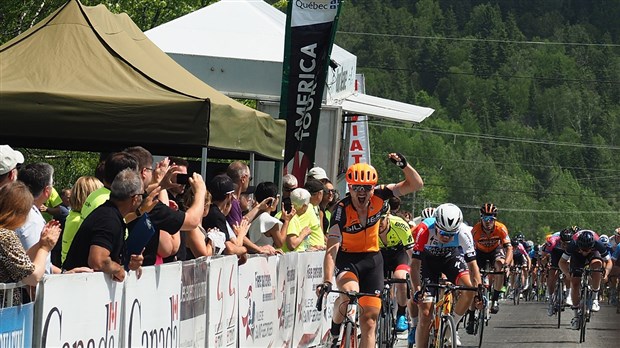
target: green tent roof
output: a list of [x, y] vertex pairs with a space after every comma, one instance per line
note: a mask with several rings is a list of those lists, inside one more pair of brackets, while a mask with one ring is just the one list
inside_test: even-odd
[[75, 0], [71, 0], [38, 24], [0, 47], [0, 143], [9, 143], [13, 146], [101, 151], [134, 144], [143, 145], [154, 153], [167, 154], [198, 154], [204, 146], [218, 154], [222, 151], [250, 152], [269, 159], [282, 160], [285, 140], [285, 122], [246, 106], [227, 97], [196, 78], [171, 59], [147, 38], [126, 14], [113, 14], [104, 6], [87, 7]]

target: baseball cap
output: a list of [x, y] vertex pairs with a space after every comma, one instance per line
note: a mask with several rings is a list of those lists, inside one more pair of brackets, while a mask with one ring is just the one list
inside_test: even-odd
[[234, 192], [234, 184], [232, 180], [229, 176], [225, 174], [215, 176], [208, 184], [208, 189], [212, 196], [213, 201], [223, 201], [226, 197], [226, 195]]
[[326, 172], [323, 168], [317, 167], [313, 167], [315, 168], [312, 168], [308, 171], [307, 176], [309, 178], [313, 178], [317, 180], [328, 179], [328, 175], [327, 177]]
[[24, 163], [24, 158], [21, 152], [14, 150], [8, 145], [0, 145], [0, 175], [4, 175], [13, 169], [19, 164]]
[[250, 185], [244, 192], [241, 193], [244, 194], [253, 194], [256, 190], [256, 186], [254, 186]]

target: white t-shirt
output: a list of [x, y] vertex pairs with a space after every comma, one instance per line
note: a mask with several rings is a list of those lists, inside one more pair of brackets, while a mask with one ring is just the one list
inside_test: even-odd
[[272, 229], [274, 225], [278, 224], [279, 228], [282, 226], [282, 222], [278, 219], [271, 216], [268, 212], [263, 212], [257, 217], [252, 222], [248, 231], [248, 236], [252, 242], [258, 246], [262, 246], [267, 245], [273, 246], [273, 238], [265, 235], [266, 232]]
[[[34, 204], [29, 213], [26, 221], [24, 225], [16, 229], [15, 232], [19, 238], [23, 246], [26, 251], [39, 242], [43, 229], [45, 226], [46, 222], [38, 208]], [[48, 253], [45, 272], [47, 274], [51, 274], [51, 253]]]

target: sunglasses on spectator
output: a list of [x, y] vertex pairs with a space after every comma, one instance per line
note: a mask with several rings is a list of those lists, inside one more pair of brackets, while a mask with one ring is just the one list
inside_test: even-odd
[[351, 189], [356, 192], [360, 192], [362, 191], [369, 192], [372, 190], [373, 186], [371, 185], [351, 185]]
[[283, 191], [287, 192], [291, 192], [297, 188], [291, 188], [283, 187]]
[[451, 231], [453, 232], [446, 231], [439, 229], [439, 234], [442, 236], [447, 237], [451, 237], [455, 236], [458, 232], [458, 230], [456, 231]]
[[485, 222], [490, 222], [495, 220], [496, 218], [494, 216], [490, 215], [483, 215], [485, 216], [481, 216], [481, 219]]
[[335, 194], [336, 192], [336, 190], [334, 189], [326, 189], [322, 191], [325, 193], [323, 194]]

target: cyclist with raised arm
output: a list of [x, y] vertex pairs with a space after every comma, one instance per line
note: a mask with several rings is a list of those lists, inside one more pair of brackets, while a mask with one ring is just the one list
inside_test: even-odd
[[[413, 246], [414, 241], [408, 223], [400, 217], [391, 214], [389, 207], [381, 214], [379, 233], [379, 244], [384, 262], [383, 270], [385, 275], [392, 273], [391, 277], [395, 279], [405, 279], [410, 272], [410, 250]], [[396, 326], [397, 332], [403, 332], [409, 329], [406, 313], [407, 303], [407, 286], [403, 283], [396, 284], [397, 315]]]
[[600, 270], [604, 268], [604, 274], [597, 272], [591, 273], [591, 281], [590, 285], [592, 289], [593, 297], [591, 308], [592, 312], [598, 312], [600, 308], [598, 300], [598, 293], [600, 289], [601, 281], [605, 282], [611, 269], [612, 265], [611, 258], [604, 244], [600, 242], [597, 234], [590, 230], [579, 230], [573, 237], [571, 241], [567, 246], [559, 262], [559, 266], [562, 272], [567, 276], [571, 276], [572, 301], [573, 305], [574, 317], [571, 321], [571, 328], [577, 331], [580, 327], [579, 315], [578, 310], [580, 302], [580, 286], [583, 269], [586, 264], [589, 264], [591, 270]]
[[[496, 272], [502, 271], [506, 265], [511, 264], [513, 256], [513, 251], [507, 229], [505, 225], [497, 220], [498, 209], [493, 203], [484, 203], [480, 209], [480, 221], [473, 226], [472, 233], [475, 245], [476, 253], [476, 259], [479, 269], [484, 270], [488, 264], [493, 267]], [[503, 287], [505, 275], [494, 275], [494, 290], [492, 295], [490, 312], [495, 315], [499, 310], [498, 300]]]
[[[448, 203], [437, 206], [433, 218], [426, 219], [417, 226], [415, 232], [415, 241], [412, 256], [411, 268], [412, 272], [412, 282], [415, 293], [413, 298], [418, 304], [418, 312], [419, 318], [415, 341], [417, 347], [427, 347], [432, 319], [432, 311], [435, 289], [430, 289], [425, 293], [421, 294], [421, 282], [438, 284], [442, 274], [446, 275], [449, 281], [457, 285], [472, 287], [481, 282], [480, 275], [476, 262], [474, 244], [471, 234], [471, 227], [464, 224], [461, 210], [456, 205]], [[474, 299], [474, 292], [462, 291], [454, 308], [454, 319], [457, 325]], [[460, 345], [459, 339], [457, 334], [457, 345]]]
[[[395, 184], [378, 185], [378, 176], [375, 168], [368, 164], [358, 163], [349, 167], [345, 175], [350, 195], [338, 202], [331, 219], [324, 262], [324, 283], [319, 287], [323, 290], [332, 288], [331, 278], [336, 275], [336, 283], [338, 290], [380, 294], [383, 287], [383, 258], [379, 248], [379, 222], [382, 211], [391, 197], [404, 195], [421, 189], [424, 182], [417, 172], [406, 160], [402, 154], [390, 153], [387, 157], [404, 172], [405, 180]], [[381, 307], [381, 299], [377, 297], [361, 297], [358, 304], [362, 307], [359, 318], [361, 330], [360, 348], [375, 348], [376, 323]], [[332, 346], [337, 343], [344, 316], [340, 309], [348, 300], [346, 296], [341, 295], [335, 300], [331, 328]]]
[[[559, 262], [568, 244], [572, 239], [575, 227], [571, 228], [567, 228], [551, 235], [547, 240], [542, 250], [543, 257], [549, 257], [551, 266], [547, 276], [547, 293], [550, 299], [553, 299], [556, 289], [557, 278], [559, 275]], [[555, 301], [551, 300], [548, 306], [548, 316], [554, 315], [556, 309], [554, 305]], [[569, 289], [569, 293], [566, 297], [566, 302], [568, 305], [572, 305], [571, 293]], [[565, 276], [565, 284], [570, 290], [570, 276]]]

